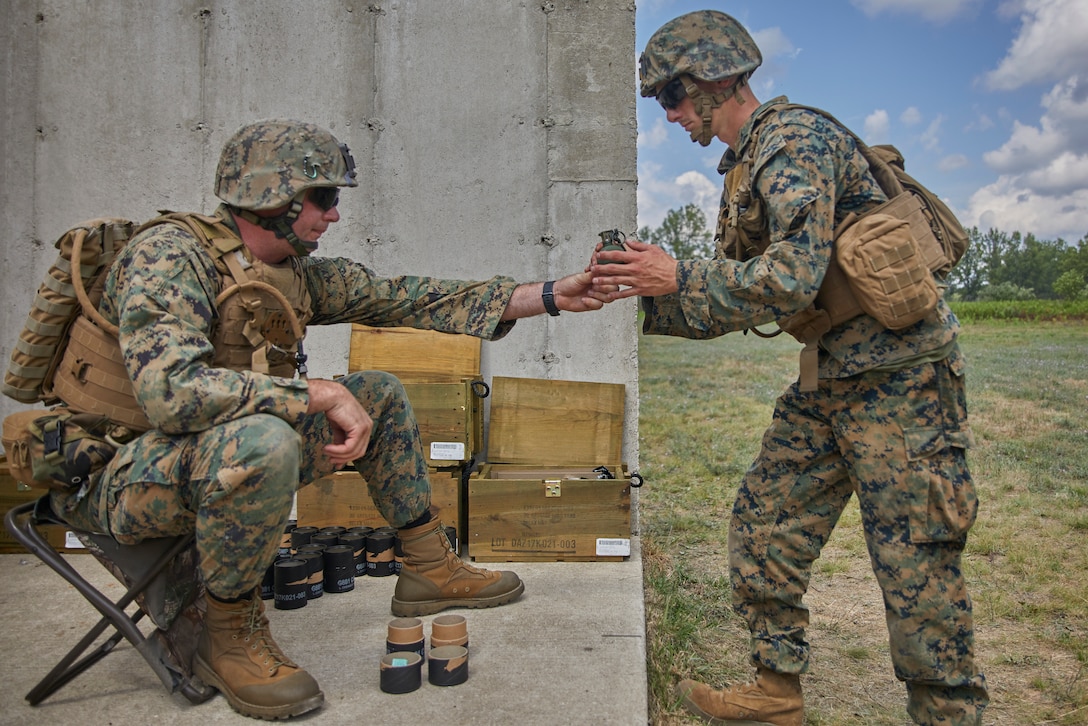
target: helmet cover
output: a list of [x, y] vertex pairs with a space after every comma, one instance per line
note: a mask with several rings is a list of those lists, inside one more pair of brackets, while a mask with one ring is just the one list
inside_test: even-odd
[[357, 187], [354, 161], [346, 145], [342, 144], [327, 130], [311, 123], [289, 120], [272, 119], [255, 122], [239, 128], [224, 145], [216, 173], [215, 194], [229, 205], [249, 211], [275, 210], [287, 204], [311, 187]]
[[640, 58], [640, 92], [643, 97], [654, 97], [662, 86], [677, 77], [686, 74], [703, 81], [714, 82], [754, 71], [762, 62], [762, 56], [752, 37], [736, 19], [720, 11], [702, 10], [680, 16], [668, 22], [655, 32], [648, 42]]

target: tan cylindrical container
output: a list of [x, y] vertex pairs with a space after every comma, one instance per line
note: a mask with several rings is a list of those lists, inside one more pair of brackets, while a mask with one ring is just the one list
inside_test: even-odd
[[464, 616], [456, 614], [439, 615], [432, 621], [430, 645], [432, 649], [449, 646], [459, 646], [467, 648], [468, 644], [467, 622]]
[[395, 618], [388, 623], [387, 630], [387, 640], [386, 649], [387, 653], [402, 652], [410, 652], [418, 654], [421, 658], [425, 655], [424, 648], [424, 637], [423, 622], [418, 618]]

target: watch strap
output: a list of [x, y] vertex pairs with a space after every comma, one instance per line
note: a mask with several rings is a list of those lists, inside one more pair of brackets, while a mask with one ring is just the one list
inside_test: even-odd
[[548, 281], [544, 283], [542, 294], [542, 299], [545, 310], [551, 316], [559, 316], [560, 312], [555, 302], [554, 293], [554, 285], [555, 281]]

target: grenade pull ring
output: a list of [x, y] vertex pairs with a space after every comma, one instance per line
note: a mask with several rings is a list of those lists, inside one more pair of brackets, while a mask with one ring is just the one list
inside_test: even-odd
[[[626, 241], [626, 235], [618, 229], [612, 229], [610, 230], [605, 230], [599, 233], [603, 245], [600, 251], [626, 251], [626, 247], [622, 244]], [[624, 264], [611, 261], [597, 259], [599, 264]]]

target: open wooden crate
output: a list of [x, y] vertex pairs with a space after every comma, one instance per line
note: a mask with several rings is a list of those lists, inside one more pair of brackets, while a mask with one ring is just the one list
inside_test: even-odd
[[[360, 526], [381, 527], [389, 524], [378, 511], [369, 495], [367, 483], [359, 473], [353, 470], [339, 472], [320, 478], [298, 491], [296, 502], [296, 519], [299, 526], [342, 526], [347, 527]], [[443, 525], [456, 527], [459, 539], [464, 540], [466, 529], [461, 468], [429, 468], [428, 474], [432, 490], [432, 505], [437, 508]]]
[[631, 486], [641, 484], [641, 479], [628, 473], [622, 461], [622, 440], [624, 413], [624, 385], [616, 384], [494, 377], [487, 462], [468, 479], [468, 543], [470, 556], [478, 561], [619, 561], [630, 554]]

